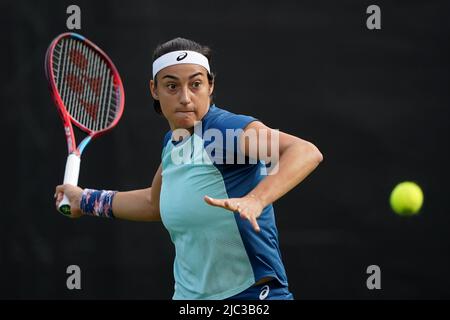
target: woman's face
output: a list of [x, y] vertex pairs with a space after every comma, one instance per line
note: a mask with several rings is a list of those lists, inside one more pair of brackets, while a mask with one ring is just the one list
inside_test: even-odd
[[192, 133], [193, 127], [196, 121], [200, 121], [207, 112], [210, 104], [210, 96], [213, 90], [213, 84], [209, 85], [206, 69], [200, 65], [192, 64], [180, 64], [167, 67], [159, 71], [156, 76], [157, 82], [156, 88], [153, 80], [150, 81], [151, 92], [154, 99], [159, 100], [162, 112], [169, 123], [171, 130], [182, 128], [188, 130]]

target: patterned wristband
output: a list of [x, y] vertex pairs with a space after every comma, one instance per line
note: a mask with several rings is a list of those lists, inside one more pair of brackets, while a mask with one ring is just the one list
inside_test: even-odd
[[102, 190], [88, 189], [84, 189], [83, 192], [80, 205], [80, 208], [83, 214], [93, 216], [110, 218], [114, 218], [112, 210], [112, 205], [113, 199], [117, 191]]

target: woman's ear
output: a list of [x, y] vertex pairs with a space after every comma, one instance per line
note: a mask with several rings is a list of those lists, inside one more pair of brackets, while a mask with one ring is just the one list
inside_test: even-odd
[[158, 95], [157, 88], [154, 80], [152, 79], [151, 78], [150, 83], [149, 82], [151, 94], [154, 100], [159, 100]]
[[209, 91], [209, 95], [210, 97], [213, 93], [214, 87], [214, 81], [212, 81], [210, 85]]

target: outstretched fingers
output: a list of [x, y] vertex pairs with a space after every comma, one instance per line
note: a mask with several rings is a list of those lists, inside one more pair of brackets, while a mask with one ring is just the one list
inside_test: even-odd
[[204, 198], [207, 203], [213, 206], [220, 207], [233, 211], [237, 211], [237, 208], [236, 203], [235, 203], [230, 199], [215, 199], [208, 196], [205, 196]]
[[242, 208], [244, 209], [239, 208], [240, 217], [249, 221], [256, 232], [260, 232], [260, 228], [257, 222], [255, 215], [250, 213], [249, 209], [247, 208]]
[[208, 196], [204, 197], [205, 202], [213, 206], [220, 207], [234, 212], [238, 212], [241, 218], [249, 221], [256, 232], [260, 232], [260, 228], [257, 222], [255, 214], [251, 212], [251, 210], [247, 207], [243, 207], [237, 199], [215, 199]]

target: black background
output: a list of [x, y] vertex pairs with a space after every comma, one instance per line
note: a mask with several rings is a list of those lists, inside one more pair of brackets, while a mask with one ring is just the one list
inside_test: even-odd
[[[450, 6], [443, 1], [193, 1], [3, 1], [1, 7], [1, 86], [3, 183], [0, 216], [0, 299], [170, 299], [173, 292], [172, 266], [174, 250], [167, 232], [160, 223], [142, 223], [85, 218], [71, 221], [56, 212], [53, 199], [54, 187], [63, 181], [66, 149], [62, 126], [48, 91], [43, 66], [45, 51], [54, 36], [66, 31], [66, 7], [75, 3], [81, 7], [81, 33], [105, 50], [120, 71], [126, 92], [125, 112], [118, 126], [110, 133], [90, 144], [83, 155], [79, 184], [83, 187], [126, 190], [148, 187], [159, 164], [163, 134], [168, 130], [167, 122], [154, 112], [148, 85], [151, 74], [151, 54], [157, 44], [179, 36], [189, 38], [211, 47], [214, 51], [213, 66], [217, 74], [215, 96], [217, 105], [236, 113], [253, 115], [268, 125], [313, 142], [324, 154], [324, 161], [307, 179], [275, 204], [282, 253], [292, 291], [297, 299], [450, 299], [450, 218], [448, 210], [449, 62]], [[408, 218], [396, 216], [389, 208], [389, 194], [395, 184], [404, 180], [413, 180], [421, 185], [426, 196], [420, 215]], [[66, 267], [72, 264], [79, 265], [82, 271], [82, 291], [66, 289]], [[382, 30], [368, 30], [366, 9], [371, 3], [381, 6]], [[368, 290], [366, 268], [374, 264], [381, 267], [381, 290]]]

